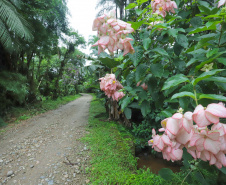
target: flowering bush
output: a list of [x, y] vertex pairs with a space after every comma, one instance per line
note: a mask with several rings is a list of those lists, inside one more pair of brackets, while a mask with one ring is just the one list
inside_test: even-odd
[[119, 20], [116, 19], [115, 15], [115, 11], [111, 11], [111, 12], [109, 16], [105, 14], [95, 19], [93, 23], [93, 31], [98, 31], [98, 36], [100, 39], [92, 46], [98, 46], [98, 55], [102, 52], [107, 48], [111, 55], [112, 53], [118, 49], [124, 50], [123, 56], [124, 55], [125, 55], [130, 52], [130, 53], [134, 53], [134, 49], [131, 44], [130, 41], [134, 39], [128, 38], [126, 37], [128, 34], [133, 32], [134, 30], [131, 26], [131, 24], [129, 24], [123, 21]]
[[[162, 121], [161, 124], [163, 128], [158, 130], [165, 132], [161, 135], [156, 135], [155, 129], [152, 130], [152, 135], [153, 139], [148, 141], [149, 145], [150, 145], [158, 152], [162, 152], [164, 159], [175, 161], [177, 160], [181, 160], [183, 152], [182, 148], [185, 147], [190, 154], [196, 159], [198, 158], [204, 161], [209, 161], [209, 165], [214, 165], [219, 169], [226, 165], [226, 125], [219, 122], [219, 118], [226, 118], [226, 109], [221, 103], [217, 104], [215, 103], [211, 103], [205, 109], [202, 105], [198, 105], [193, 112], [187, 112], [183, 115], [181, 110], [178, 111], [181, 113], [177, 113], [173, 115], [173, 116]], [[193, 120], [197, 124], [193, 126]]]
[[120, 84], [121, 83], [117, 81], [115, 77], [115, 74], [106, 74], [106, 76], [99, 79], [100, 81], [101, 79], [100, 84], [100, 89], [106, 93], [104, 94], [108, 96], [108, 98], [112, 97], [112, 99], [117, 101], [123, 97], [125, 96], [123, 92], [120, 92], [118, 91], [124, 87]]

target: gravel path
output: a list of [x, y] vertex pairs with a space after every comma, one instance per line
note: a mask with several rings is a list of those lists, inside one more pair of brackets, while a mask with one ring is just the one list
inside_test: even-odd
[[0, 136], [0, 185], [6, 184], [11, 185], [15, 184], [20, 185], [45, 185], [62, 184], [74, 185], [87, 184], [89, 181], [85, 175], [86, 169], [88, 166], [89, 152], [88, 147], [78, 140], [87, 133], [84, 126], [88, 123], [89, 107], [92, 96], [84, 94], [79, 99], [62, 106], [58, 110], [49, 111], [43, 114], [34, 117], [15, 126]]

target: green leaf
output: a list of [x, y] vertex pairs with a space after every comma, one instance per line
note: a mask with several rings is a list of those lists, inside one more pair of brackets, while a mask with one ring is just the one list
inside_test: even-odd
[[122, 99], [124, 100], [121, 101], [121, 109], [124, 110], [131, 101], [131, 98], [130, 97], [126, 97]]
[[174, 52], [178, 57], [183, 49], [183, 46], [182, 48], [176, 41], [173, 47]]
[[216, 69], [206, 72], [204, 72], [194, 80], [192, 82], [193, 87], [194, 86], [200, 81], [210, 77], [211, 76], [212, 76], [224, 70], [225, 69]]
[[148, 50], [149, 46], [150, 42], [151, 44], [151, 39], [149, 38], [145, 38], [143, 41], [143, 45], [145, 50]]
[[195, 48], [196, 50], [202, 48], [202, 47], [210, 45], [210, 44], [207, 42], [216, 38], [212, 37], [207, 37], [209, 38], [204, 38], [200, 40], [197, 44]]
[[143, 11], [141, 9], [137, 9], [135, 10], [137, 15], [139, 16]]
[[133, 22], [129, 21], [128, 23], [130, 23], [132, 28], [135, 30], [136, 30], [146, 21], [144, 20], [137, 22]]
[[226, 65], [226, 61], [225, 58], [218, 58], [218, 60], [217, 58], [218, 62], [223, 64]]
[[189, 97], [193, 98], [194, 100], [195, 98], [195, 97], [194, 93], [189, 92], [185, 91], [183, 92], [177, 93], [173, 95], [171, 99], [179, 98], [188, 96]]
[[208, 81], [212, 81], [217, 82], [226, 83], [226, 78], [224, 77], [210, 77], [206, 79], [203, 80]]
[[125, 9], [128, 10], [126, 9], [131, 9], [137, 6], [137, 4], [135, 3], [131, 3], [127, 6], [126, 7]]
[[131, 103], [128, 107], [136, 109], [140, 109], [140, 104], [139, 106], [138, 102], [135, 102]]
[[222, 168], [218, 170], [222, 171], [225, 175], [226, 173], [226, 167], [222, 167]]
[[176, 39], [177, 43], [183, 47], [186, 48], [188, 47], [188, 40], [186, 36], [182, 34], [178, 34], [177, 38]]
[[132, 114], [132, 110], [131, 109], [126, 107], [124, 110], [124, 113], [127, 119], [131, 119]]
[[144, 76], [147, 69], [147, 65], [145, 64], [140, 64], [136, 69], [135, 76], [136, 82], [140, 81], [143, 76]]
[[184, 82], [189, 82], [189, 80], [185, 75], [181, 74], [176, 74], [178, 75], [173, 76], [166, 80], [163, 86], [162, 90], [165, 90], [180, 84]]
[[151, 111], [151, 108], [149, 102], [146, 100], [144, 100], [141, 104], [141, 112], [144, 117]]
[[193, 58], [186, 64], [186, 68], [187, 67], [196, 62], [198, 59], [194, 58]]
[[113, 58], [105, 57], [101, 57], [103, 58], [98, 58], [99, 61], [104, 65], [110, 68], [113, 68], [120, 64], [120, 62], [119, 61], [115, 61]]
[[222, 101], [226, 101], [226, 97], [221, 95], [209, 94], [201, 94], [199, 97], [199, 99], [205, 99], [203, 98], [216, 100]]
[[158, 54], [168, 56], [168, 54], [164, 49], [160, 48], [156, 48], [150, 51], [152, 51], [158, 53]]
[[196, 72], [204, 66], [204, 65], [209, 63], [216, 59], [221, 55], [225, 53], [226, 53], [226, 51], [222, 51], [224, 52], [220, 52], [218, 53], [213, 57], [201, 63], [200, 65], [196, 66], [195, 70]]
[[160, 78], [162, 77], [164, 70], [163, 65], [159, 63], [155, 64], [151, 64], [150, 69], [153, 75]]
[[215, 54], [219, 51], [219, 48], [214, 48], [214, 49], [207, 52], [206, 57], [208, 58]]
[[208, 7], [200, 5], [199, 8], [199, 9], [205, 13], [207, 15], [211, 15], [211, 9], [208, 8]]
[[193, 27], [196, 28], [200, 27], [202, 24], [202, 19], [199, 17], [193, 17], [190, 22]]
[[135, 67], [138, 65], [143, 55], [143, 49], [142, 48], [138, 46], [139, 47], [134, 47], [135, 53], [133, 54], [129, 54], [129, 57], [132, 61]]
[[177, 29], [169, 29], [168, 32], [168, 34], [174, 37], [175, 39], [177, 37], [178, 31]]
[[163, 179], [167, 180], [171, 180], [174, 176], [174, 174], [171, 169], [167, 168], [162, 168], [162, 169], [158, 171], [158, 173]]
[[137, 0], [137, 1], [139, 4], [140, 5], [148, 1], [149, 0]]
[[216, 30], [216, 25], [221, 22], [218, 21], [215, 21], [213, 24], [211, 21], [211, 26], [209, 22], [209, 24], [206, 25], [208, 26], [199, 27], [188, 33], [188, 35], [197, 33], [209, 30]]
[[167, 118], [168, 117], [172, 117], [173, 114], [169, 111], [167, 110], [163, 110], [165, 111], [161, 111], [160, 114], [161, 115]]
[[222, 34], [222, 36], [220, 40], [220, 45], [225, 44], [226, 40], [226, 34]]

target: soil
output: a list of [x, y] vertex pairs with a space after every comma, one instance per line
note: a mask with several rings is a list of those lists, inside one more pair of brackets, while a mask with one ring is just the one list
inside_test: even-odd
[[90, 183], [86, 174], [89, 164], [89, 151], [88, 146], [81, 142], [80, 138], [87, 134], [86, 127], [88, 120], [90, 102], [93, 96], [85, 94], [83, 94], [80, 98], [56, 109], [34, 117], [12, 127], [0, 135], [0, 185], [6, 184], [11, 185], [15, 184], [20, 185], [47, 185], [60, 184], [77, 185]]

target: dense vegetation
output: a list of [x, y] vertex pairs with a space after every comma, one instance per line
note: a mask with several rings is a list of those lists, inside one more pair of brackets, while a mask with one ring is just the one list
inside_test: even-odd
[[[225, 65], [226, 50], [225, 7], [225, 1], [191, 1], [135, 0], [126, 5], [123, 18], [119, 15], [118, 17], [129, 23], [135, 31], [131, 33], [128, 26], [123, 30], [123, 23], [117, 22], [120, 28], [116, 27], [117, 21], [112, 21], [112, 13], [105, 17], [107, 24], [94, 20], [94, 28], [100, 32], [98, 38], [94, 37], [89, 41], [99, 48], [94, 48], [92, 55], [99, 57], [93, 63], [92, 81], [101, 77], [101, 89], [102, 97], [106, 97], [105, 105], [110, 118], [121, 119], [125, 125], [129, 126], [135, 138], [136, 147], [145, 147], [149, 144], [153, 146], [156, 151], [163, 153], [163, 157], [168, 160], [180, 160], [187, 150], [196, 160], [196, 162], [191, 158], [184, 156], [184, 169], [187, 173], [186, 181], [192, 180], [200, 181], [204, 184], [213, 183], [200, 169], [213, 170], [218, 175], [220, 180], [221, 173], [225, 173], [226, 160], [225, 153], [225, 128], [226, 109], [224, 104], [226, 92], [225, 85], [226, 80]], [[131, 52], [125, 55], [125, 48], [121, 53], [121, 45], [127, 42], [133, 38]], [[206, 140], [210, 137], [208, 133], [217, 136], [212, 140]], [[105, 33], [102, 28], [108, 26], [109, 34]], [[111, 1], [116, 7], [120, 7], [117, 1]], [[118, 48], [117, 52], [112, 53], [112, 48]], [[116, 33], [115, 47], [111, 38], [115, 38]], [[189, 122], [187, 126], [183, 125], [184, 120]], [[161, 128], [160, 135], [155, 133]], [[194, 133], [193, 139], [188, 137]], [[124, 94], [116, 97], [119, 92]], [[172, 174], [166, 170], [165, 174]], [[124, 32], [121, 37], [121, 28]], [[109, 51], [103, 52], [106, 48]], [[153, 127], [157, 131], [152, 131]], [[183, 146], [187, 149], [182, 150]]]
[[78, 46], [85, 47], [85, 40], [78, 32], [71, 29], [67, 20], [68, 12], [66, 1], [57, 1], [37, 0], [33, 1], [7, 0], [0, 1], [0, 26], [1, 24], [0, 38], [0, 116], [5, 116], [10, 107], [15, 106], [23, 106], [29, 103], [34, 103], [43, 99], [44, 97], [54, 99], [64, 96], [74, 94], [79, 92], [79, 84], [83, 78], [78, 69], [85, 65], [85, 54], [78, 49]]
[[[226, 151], [225, 142], [226, 138], [225, 119], [226, 85], [226, 13], [225, 0], [177, 0], [173, 1], [167, 0], [100, 0], [97, 7], [102, 7], [99, 13], [101, 16], [104, 10], [116, 10], [116, 18], [112, 14], [95, 20], [94, 29], [99, 31], [98, 36], [91, 36], [88, 44], [94, 46], [88, 58], [94, 62], [88, 67], [83, 67], [86, 56], [79, 50], [77, 46], [85, 46], [85, 40], [75, 31], [70, 28], [66, 18], [68, 11], [65, 0], [59, 1], [35, 0], [31, 2], [24, 0], [0, 0], [0, 116], [6, 116], [11, 107], [22, 106], [46, 99], [51, 99], [55, 100], [59, 97], [77, 93], [81, 91], [92, 92], [97, 92], [99, 97], [104, 99], [105, 108], [109, 114], [109, 118], [121, 121], [132, 132], [136, 147], [148, 147], [148, 141], [159, 152], [163, 153], [166, 159], [180, 160], [183, 153], [183, 171], [176, 176], [169, 170], [163, 169], [160, 173], [163, 178], [172, 182], [177, 179], [178, 183], [209, 184], [224, 183], [226, 160], [225, 155]], [[195, 134], [200, 142], [192, 141], [193, 146], [189, 146], [190, 139], [185, 139], [180, 143], [181, 139], [178, 135], [188, 136], [193, 128], [193, 124], [200, 128]], [[109, 132], [117, 127], [110, 122], [105, 128], [101, 122], [97, 127], [94, 122], [92, 126], [97, 133]], [[134, 168], [134, 159], [127, 156], [126, 168]], [[115, 180], [119, 183], [125, 182], [125, 179], [114, 179], [110, 176], [105, 183], [111, 183]], [[108, 157], [122, 163], [122, 158], [114, 159], [117, 154]], [[112, 136], [110, 144], [114, 147], [117, 143]], [[112, 89], [106, 87], [106, 81], [111, 81]], [[179, 144], [181, 148], [173, 148], [172, 142]], [[181, 126], [181, 122], [188, 120], [189, 124]], [[159, 135], [153, 129], [165, 131]], [[99, 81], [100, 77], [103, 84], [100, 90]], [[157, 137], [159, 140], [158, 144], [152, 143]], [[103, 177], [95, 177], [98, 183]], [[182, 127], [185, 128], [183, 135], [180, 131]], [[206, 140], [213, 146], [205, 145]], [[126, 22], [120, 22], [115, 19], [121, 19]], [[217, 178], [212, 178], [209, 171]], [[183, 113], [189, 112], [190, 117]], [[162, 136], [168, 137], [167, 142]], [[171, 151], [178, 152], [174, 155]], [[164, 143], [159, 147], [160, 142]], [[115, 132], [117, 138], [119, 134]], [[97, 139], [95, 133], [93, 137]], [[108, 51], [104, 52], [107, 47]]]

